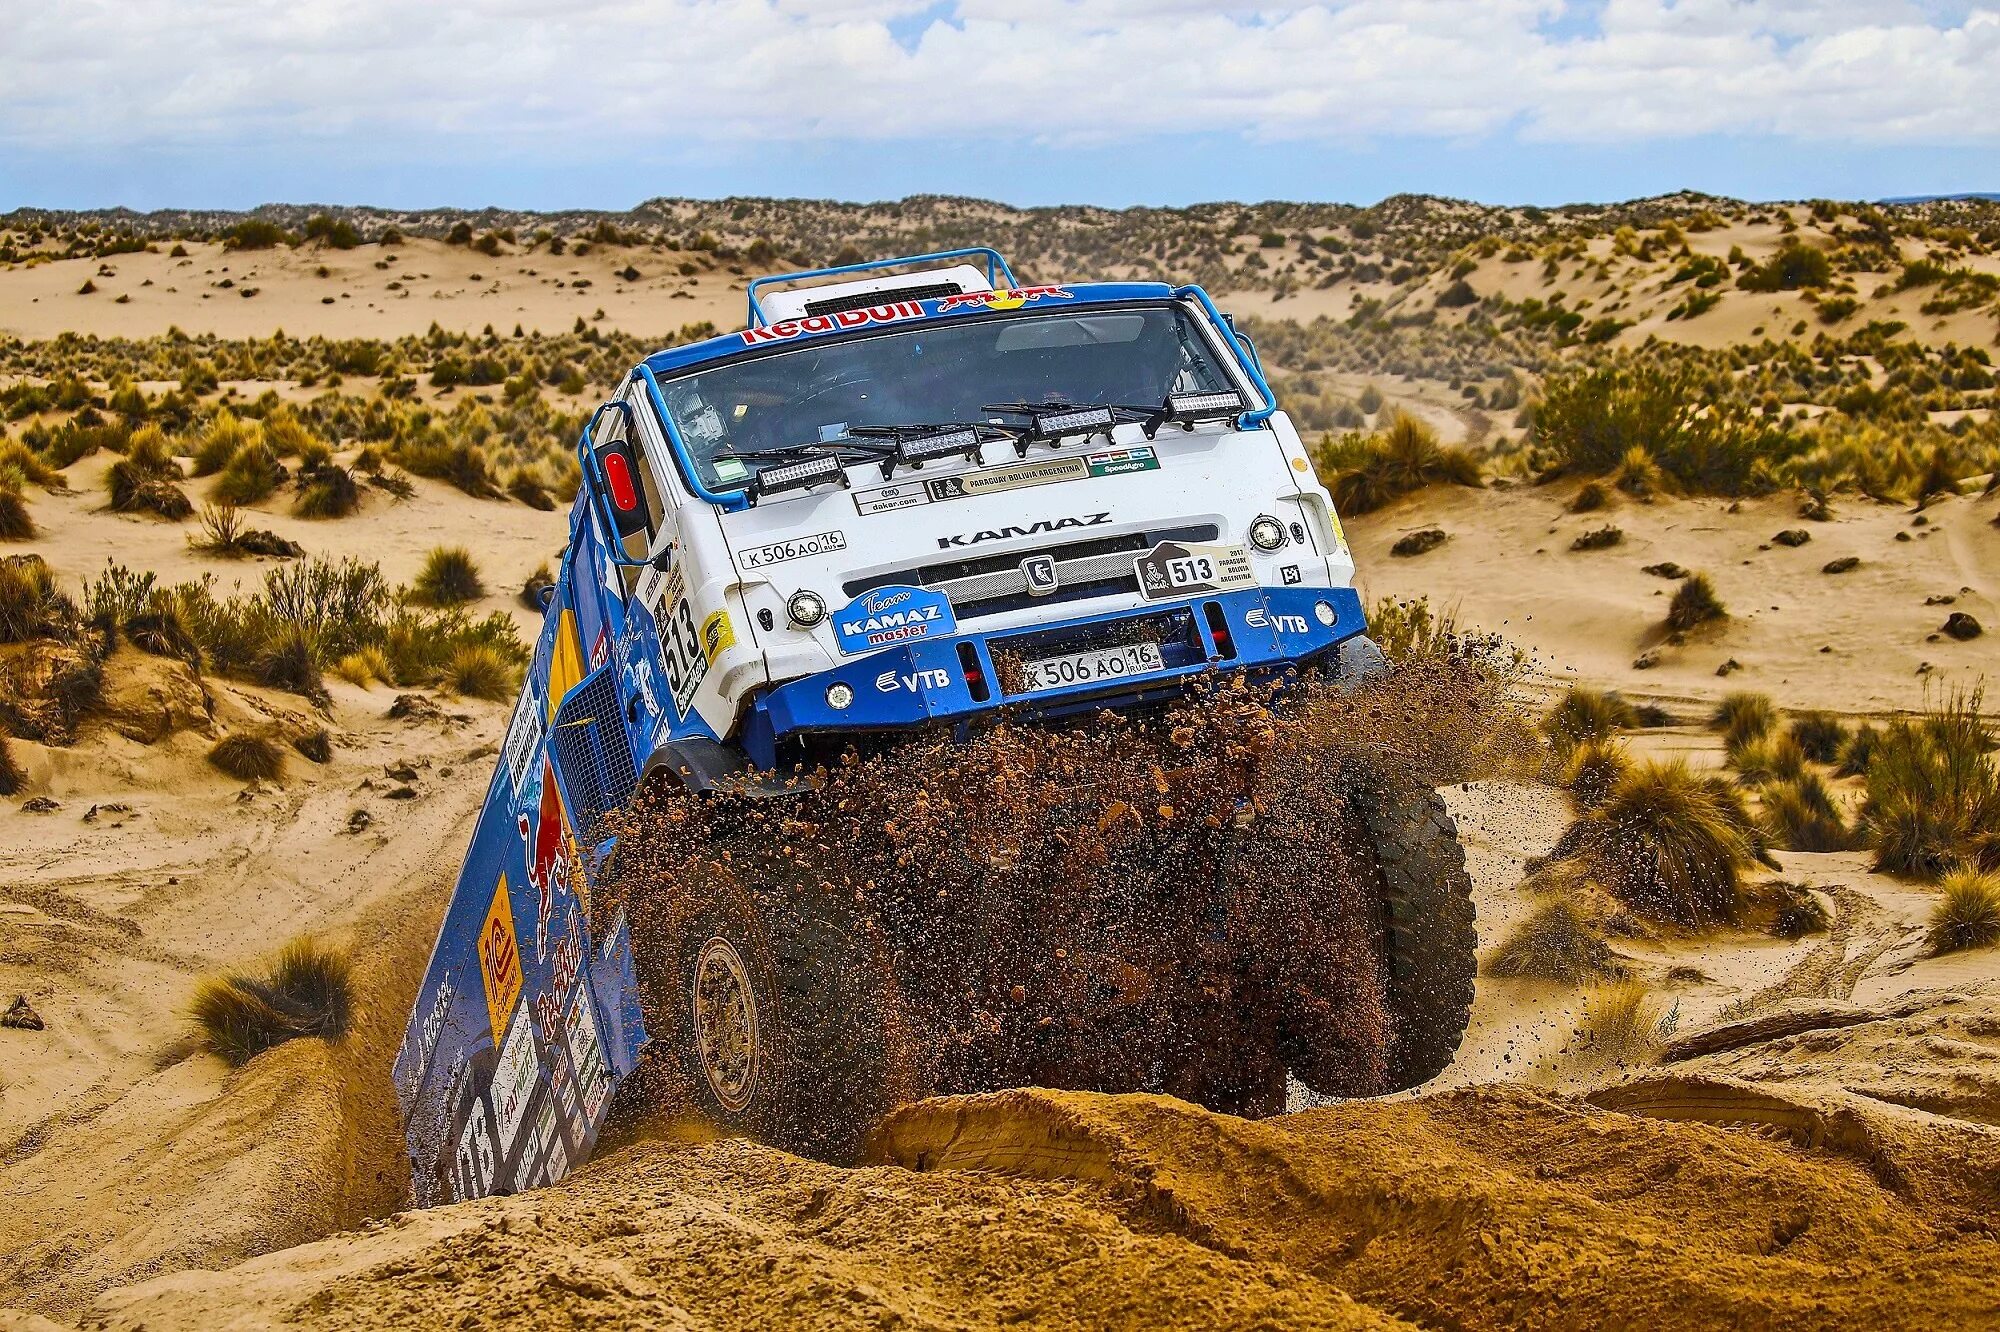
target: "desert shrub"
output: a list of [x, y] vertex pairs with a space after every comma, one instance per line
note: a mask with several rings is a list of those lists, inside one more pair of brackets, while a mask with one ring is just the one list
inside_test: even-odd
[[16, 643], [39, 637], [70, 637], [79, 619], [75, 605], [58, 589], [51, 571], [39, 555], [0, 556], [0, 643]]
[[260, 439], [241, 446], [222, 469], [213, 486], [212, 493], [218, 501], [238, 505], [254, 504], [268, 497], [285, 480], [285, 469], [269, 445]]
[[1803, 884], [1774, 878], [1746, 888], [1744, 897], [1745, 907], [1741, 923], [1765, 930], [1774, 937], [1794, 941], [1809, 934], [1825, 932], [1831, 927], [1832, 920], [1821, 898]]
[[148, 426], [131, 436], [125, 455], [109, 469], [105, 480], [113, 509], [126, 512], [149, 511], [177, 522], [193, 514], [193, 506], [176, 484], [181, 475], [179, 466], [171, 454], [164, 436], [156, 426]]
[[483, 597], [485, 592], [476, 564], [469, 552], [460, 547], [436, 547], [430, 551], [412, 586], [413, 596], [422, 603], [442, 607], [460, 605]]
[[1620, 974], [1622, 969], [1613, 956], [1597, 923], [1580, 907], [1563, 895], [1551, 895], [1543, 900], [1496, 945], [1486, 962], [1486, 974], [1497, 977], [1553, 980], [1573, 984]]
[[235, 974], [207, 977], [197, 984], [190, 1011], [210, 1050], [236, 1066], [258, 1053], [289, 1040], [304, 1037], [337, 1040], [348, 1028], [352, 1006], [351, 962], [347, 956], [304, 937], [285, 946], [267, 974], [258, 978]]
[[1744, 742], [1729, 749], [1727, 758], [1737, 771], [1738, 779], [1744, 786], [1759, 787], [1775, 782], [1790, 781], [1807, 772], [1807, 757], [1803, 750], [1790, 735], [1768, 735], [1762, 739]]
[[1590, 810], [1603, 804], [1618, 781], [1630, 770], [1631, 760], [1623, 745], [1617, 740], [1585, 739], [1571, 749], [1562, 771], [1561, 783], [1570, 793], [1580, 810]]
[[298, 494], [294, 504], [294, 512], [302, 517], [317, 519], [340, 518], [354, 512], [360, 505], [360, 490], [351, 470], [328, 461], [309, 469], [302, 468], [297, 476]]
[[532, 508], [545, 512], [554, 510], [556, 503], [543, 482], [539, 470], [531, 467], [517, 467], [510, 478], [507, 489], [509, 495]]
[[542, 598], [544, 591], [554, 586], [554, 576], [550, 570], [548, 564], [544, 561], [525, 579], [520, 596], [521, 603], [536, 614], [543, 614], [545, 610]]
[[1605, 549], [1621, 544], [1623, 537], [1622, 529], [1610, 525], [1580, 534], [1574, 539], [1570, 547], [1571, 551], [1591, 551]]
[[391, 665], [380, 647], [369, 646], [348, 653], [335, 662], [331, 669], [339, 678], [364, 688], [375, 682], [392, 683], [393, 679]]
[[10, 469], [19, 474], [20, 483], [30, 483], [50, 489], [60, 488], [64, 483], [63, 475], [38, 453], [21, 442], [0, 438], [0, 474]]
[[1973, 948], [1988, 947], [2000, 942], [2000, 876], [1967, 870], [1949, 874], [1940, 885], [1941, 895], [1931, 913], [1928, 942], [1933, 955]]
[[1848, 733], [1843, 723], [1830, 713], [1822, 711], [1810, 711], [1797, 714], [1789, 721], [1789, 733], [1808, 759], [1816, 763], [1832, 765], [1839, 761], [1848, 743]]
[[86, 578], [82, 586], [84, 615], [92, 627], [114, 631], [146, 606], [157, 586], [156, 575], [150, 571], [135, 572], [123, 565], [107, 559], [104, 572], [94, 578]]
[[1433, 484], [1482, 485], [1478, 459], [1468, 452], [1442, 447], [1430, 426], [1399, 410], [1382, 433], [1365, 436], [1351, 433], [1336, 440], [1326, 438], [1312, 451], [1315, 468], [1328, 483], [1338, 508], [1344, 513], [1359, 514], [1377, 509], [1403, 495]]
[[307, 626], [324, 635], [328, 649], [340, 654], [371, 639], [390, 597], [377, 565], [348, 558], [336, 564], [317, 559], [271, 570], [266, 574], [263, 598], [278, 620]]
[[1873, 725], [1864, 723], [1850, 735], [1841, 749], [1835, 776], [1844, 777], [1858, 777], [1866, 773], [1881, 733]]
[[36, 528], [21, 489], [21, 477], [19, 471], [0, 469], [0, 540], [19, 541], [30, 539], [36, 535]]
[[1650, 1057], [1663, 1041], [1663, 1020], [1658, 1001], [1641, 981], [1626, 978], [1595, 987], [1585, 995], [1583, 1018], [1577, 1029], [1573, 1044], [1601, 1060], [1620, 1063], [1640, 1062]]
[[1710, 394], [1692, 368], [1661, 358], [1552, 371], [1534, 416], [1534, 440], [1560, 470], [1590, 476], [1611, 476], [1625, 470], [1618, 486], [1641, 496], [1666, 486], [1629, 473], [1629, 464], [1639, 462], [1679, 488], [1706, 493], [1737, 494], [1761, 488], [1764, 470], [1795, 449], [1781, 429], [1752, 415], [1745, 405]]
[[1742, 869], [1755, 855], [1744, 830], [1745, 817], [1682, 762], [1636, 764], [1615, 781], [1604, 803], [1586, 812], [1562, 835], [1546, 864], [1572, 863], [1640, 914], [1692, 928], [1734, 917]]
[[1684, 632], [1703, 624], [1727, 618], [1728, 613], [1706, 574], [1696, 573], [1679, 584], [1670, 602], [1666, 622], [1669, 629], [1676, 632]]
[[453, 650], [441, 673], [439, 684], [453, 693], [490, 700], [504, 700], [512, 698], [519, 684], [518, 670], [503, 652], [488, 644], [466, 643]]
[[226, 249], [239, 250], [269, 249], [279, 245], [292, 243], [292, 236], [277, 224], [264, 219], [246, 218], [223, 231], [222, 238]]
[[1426, 597], [1403, 600], [1386, 597], [1375, 603], [1368, 616], [1371, 635], [1392, 662], [1403, 662], [1439, 656], [1449, 651], [1456, 636], [1454, 618], [1448, 613], [1435, 612]]
[[12, 796], [18, 793], [25, 783], [25, 775], [20, 767], [11, 747], [11, 739], [4, 732], [0, 732], [0, 796]]
[[1579, 514], [1598, 511], [1606, 507], [1611, 501], [1611, 495], [1605, 486], [1594, 480], [1585, 483], [1578, 491], [1570, 506], [1570, 512]]
[[1854, 835], [1820, 775], [1807, 771], [1775, 783], [1764, 792], [1761, 826], [1774, 846], [1796, 852], [1828, 852], [1849, 849], [1854, 843]]
[[1897, 720], [1883, 728], [1867, 767], [1863, 821], [1875, 845], [1877, 869], [1933, 879], [1962, 864], [1985, 870], [2000, 868], [2000, 778], [1989, 751], [1991, 742], [1979, 710], [1982, 697], [1978, 692], [1947, 694], [1916, 720]]
[[1733, 749], [1752, 741], [1764, 738], [1776, 726], [1778, 718], [1777, 710], [1767, 695], [1749, 691], [1737, 691], [1724, 696], [1709, 719], [1710, 728], [1721, 732], [1727, 745]]
[[312, 625], [281, 621], [270, 628], [259, 645], [251, 665], [250, 675], [261, 683], [311, 698], [322, 698], [324, 693], [321, 665], [325, 655], [322, 636]]
[[284, 765], [283, 750], [269, 737], [248, 733], [237, 733], [225, 737], [212, 747], [207, 757], [211, 764], [231, 777], [245, 781], [272, 781], [282, 776]]
[[261, 440], [261, 428], [256, 422], [245, 422], [225, 408], [219, 410], [204, 430], [192, 453], [193, 474], [197, 477], [206, 477], [221, 471], [246, 446]]
[[487, 455], [480, 446], [465, 441], [453, 442], [439, 436], [424, 438], [406, 445], [398, 453], [397, 460], [412, 473], [433, 479], [442, 480], [477, 498], [489, 498], [499, 494]]
[[1629, 729], [1639, 724], [1638, 712], [1622, 695], [1614, 691], [1603, 691], [1584, 686], [1571, 686], [1543, 719], [1542, 730], [1554, 749], [1562, 755], [1586, 740], [1607, 740], [1620, 730]]
[[332, 760], [332, 737], [324, 727], [295, 736], [291, 742], [293, 749], [312, 763], [324, 765]]
[[199, 647], [181, 611], [178, 601], [163, 589], [152, 589], [141, 609], [124, 621], [122, 627], [125, 637], [134, 647], [153, 655], [173, 657], [198, 665], [200, 660]]
[[1770, 257], [1742, 273], [1737, 284], [1747, 290], [1759, 292], [1811, 289], [1827, 286], [1833, 281], [1832, 263], [1825, 253], [1804, 244], [1795, 237], [1788, 237]]
[[235, 504], [225, 502], [218, 505], [204, 504], [201, 511], [201, 535], [188, 537], [193, 548], [216, 554], [235, 557], [247, 554], [242, 545], [244, 533], [241, 511]]

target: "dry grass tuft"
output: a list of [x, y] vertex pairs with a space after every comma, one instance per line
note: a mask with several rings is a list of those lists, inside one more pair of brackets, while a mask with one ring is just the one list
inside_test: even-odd
[[1849, 739], [1847, 728], [1838, 718], [1825, 711], [1810, 711], [1796, 714], [1789, 723], [1790, 736], [1812, 762], [1830, 765], [1839, 762]]
[[1558, 842], [1545, 864], [1573, 864], [1641, 915], [1691, 928], [1735, 918], [1743, 868], [1756, 857], [1742, 812], [1682, 762], [1635, 765], [1614, 782], [1605, 801], [1579, 818]]
[[519, 686], [517, 666], [504, 653], [487, 644], [467, 643], [455, 649], [446, 663], [439, 681], [440, 686], [457, 694], [502, 702], [513, 696]]
[[1633, 728], [1641, 724], [1638, 712], [1623, 696], [1614, 691], [1602, 691], [1582, 686], [1572, 686], [1543, 719], [1542, 730], [1558, 755], [1565, 754], [1586, 740], [1607, 740], [1619, 731]]
[[1989, 947], [2000, 942], [2000, 875], [1962, 870], [1946, 876], [1941, 885], [1941, 896], [1932, 912], [1928, 941], [1933, 955], [1974, 948]]
[[1613, 956], [1596, 922], [1581, 908], [1566, 897], [1557, 895], [1546, 898], [1495, 947], [1486, 964], [1487, 974], [1497, 977], [1553, 980], [1573, 984], [1621, 975], [1622, 968]]
[[1761, 825], [1775, 847], [1796, 852], [1829, 852], [1849, 849], [1855, 845], [1855, 835], [1819, 774], [1807, 771], [1776, 783], [1764, 792]]
[[17, 794], [25, 783], [25, 776], [11, 748], [11, 740], [4, 732], [0, 732], [0, 796], [11, 796]]
[[1768, 696], [1756, 692], [1740, 691], [1725, 695], [1710, 718], [1710, 728], [1722, 732], [1727, 744], [1733, 748], [1764, 737], [1775, 727], [1778, 719], [1777, 709]]
[[1948, 694], [1918, 719], [1890, 722], [1875, 744], [1867, 766], [1863, 821], [1875, 844], [1877, 869], [1934, 879], [1961, 865], [1989, 871], [2000, 869], [2000, 774], [1991, 758], [1991, 741], [1981, 711], [1982, 696], [1978, 692]]
[[1646, 1062], [1664, 1041], [1663, 1022], [1659, 1002], [1642, 982], [1627, 978], [1596, 987], [1585, 996], [1584, 1012], [1573, 1043], [1605, 1062], [1626, 1063]]
[[0, 541], [20, 541], [32, 539], [36, 534], [36, 528], [22, 492], [23, 477], [13, 469], [0, 467]]
[[1807, 771], [1806, 753], [1790, 735], [1781, 735], [1744, 743], [1729, 750], [1729, 761], [1736, 768], [1739, 782], [1747, 786], [1761, 786], [1774, 782], [1795, 780]]
[[331, 761], [333, 748], [331, 735], [324, 727], [295, 737], [291, 742], [294, 750], [313, 763], [322, 765]]
[[413, 585], [414, 597], [422, 603], [434, 606], [454, 606], [477, 600], [486, 594], [474, 558], [462, 547], [436, 547], [430, 552]]
[[274, 1046], [302, 1036], [336, 1040], [347, 1030], [352, 1008], [351, 962], [347, 955], [321, 945], [308, 937], [292, 941], [282, 950], [265, 977], [230, 974], [203, 978], [197, 985], [191, 1005], [192, 1016], [210, 1050], [235, 1066]]
[[1678, 632], [1684, 632], [1703, 624], [1727, 618], [1728, 613], [1707, 576], [1697, 572], [1679, 585], [1670, 604], [1666, 621], [1669, 629]]
[[345, 655], [332, 666], [333, 673], [341, 679], [364, 688], [376, 682], [394, 683], [391, 665], [381, 648], [370, 646]]
[[1587, 739], [1571, 750], [1563, 769], [1561, 783], [1570, 793], [1579, 809], [1587, 811], [1601, 806], [1609, 797], [1612, 789], [1631, 769], [1631, 759], [1623, 744], [1615, 740]]
[[222, 738], [209, 752], [207, 761], [226, 774], [243, 781], [274, 781], [281, 777], [284, 769], [283, 750], [269, 737], [247, 733], [239, 733]]

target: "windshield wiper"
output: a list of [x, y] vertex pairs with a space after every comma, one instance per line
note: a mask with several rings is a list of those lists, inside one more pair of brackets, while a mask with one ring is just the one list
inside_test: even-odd
[[865, 440], [882, 440], [888, 444], [891, 453], [882, 459], [883, 479], [891, 479], [898, 463], [920, 468], [924, 462], [957, 455], [974, 462], [980, 461], [983, 444], [992, 439], [1017, 439], [1024, 427], [999, 425], [991, 422], [933, 422], [850, 427], [848, 435]]

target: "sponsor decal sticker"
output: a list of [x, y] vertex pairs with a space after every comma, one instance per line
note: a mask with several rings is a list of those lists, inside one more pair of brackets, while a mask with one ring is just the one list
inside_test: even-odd
[[941, 298], [936, 309], [940, 314], [963, 308], [1002, 310], [1017, 309], [1024, 305], [1046, 299], [1072, 299], [1073, 295], [1069, 290], [1056, 286], [1035, 286], [973, 292]]
[[879, 692], [890, 693], [901, 691], [917, 692], [927, 688], [946, 689], [953, 683], [950, 674], [943, 669], [925, 669], [902, 672], [893, 669], [882, 672], [876, 679], [875, 684]]
[[1148, 444], [1128, 448], [1104, 451], [1088, 455], [1085, 460], [1091, 477], [1117, 476], [1158, 469], [1160, 465], [1156, 449]]
[[526, 812], [517, 813], [517, 830], [523, 841], [529, 882], [537, 891], [536, 959], [538, 963], [545, 959], [549, 923], [558, 891], [569, 892], [565, 816], [551, 759], [544, 756], [540, 808], [533, 823]]
[[1091, 473], [1084, 457], [1069, 456], [976, 471], [926, 482], [926, 488], [935, 500], [950, 500], [1088, 478]]
[[519, 699], [504, 742], [503, 750], [512, 785], [517, 799], [524, 795], [531, 768], [544, 737], [543, 704], [531, 680], [523, 690]]
[[[535, 1124], [532, 1153], [527, 1159], [541, 1163], [538, 1184], [545, 1185], [557, 1182], [568, 1173], [569, 1161], [563, 1142], [557, 1131], [555, 1111], [552, 1105], [545, 1101]], [[522, 1173], [528, 1173], [525, 1164]]]
[[1333, 536], [1337, 546], [1344, 549], [1347, 545], [1344, 535], [1344, 531], [1338, 513], [1329, 508], [1327, 512]]
[[503, 873], [498, 880], [489, 911], [481, 928], [477, 946], [491, 1029], [498, 1041], [513, 1012], [522, 987], [522, 970], [506, 877]]
[[843, 652], [853, 655], [923, 638], [948, 635], [956, 632], [956, 619], [949, 600], [943, 593], [911, 586], [894, 585], [867, 591], [834, 615], [837, 640]]
[[1155, 600], [1256, 586], [1247, 550], [1241, 543], [1217, 545], [1173, 542], [1162, 542], [1133, 562], [1143, 598]]
[[713, 612], [703, 621], [701, 629], [701, 648], [707, 664], [712, 666], [718, 656], [736, 645], [736, 640], [729, 612], [725, 609]]
[[588, 1121], [595, 1121], [609, 1093], [609, 1076], [604, 1061], [595, 1017], [591, 1010], [587, 990], [580, 988], [569, 1010], [566, 1024], [569, 1050]]
[[1299, 585], [1302, 581], [1302, 574], [1300, 566], [1295, 564], [1283, 566], [1280, 571], [1281, 583], [1286, 586]]
[[488, 1117], [476, 1096], [473, 1101], [472, 1112], [463, 1130], [456, 1148], [458, 1199], [463, 1200], [483, 1196], [490, 1192], [498, 1163]]
[[445, 1020], [457, 991], [450, 977], [446, 976], [440, 983], [434, 995], [433, 1002], [420, 1027], [414, 1071], [409, 1082], [412, 1088], [421, 1086], [428, 1070], [442, 1032]]
[[498, 1124], [503, 1155], [511, 1151], [517, 1139], [538, 1081], [538, 1069], [531, 1021], [514, 1022], [495, 1068], [492, 1084], [492, 1097]]
[[858, 513], [864, 516], [901, 510], [933, 502], [933, 497], [923, 481], [909, 481], [851, 492]]
[[686, 582], [680, 567], [677, 563], [655, 589], [655, 597], [648, 607], [653, 616], [677, 721], [685, 719], [694, 695], [708, 672], [709, 659], [703, 656], [692, 606], [686, 594]]
[[1103, 526], [1110, 523], [1111, 515], [1108, 511], [1091, 514], [1038, 521], [1023, 525], [1019, 524], [936, 538], [940, 549], [960, 548], [988, 542], [1051, 534], [1070, 530]]
[[825, 554], [848, 549], [845, 534], [837, 529], [825, 532], [771, 543], [742, 551], [739, 555], [740, 563], [746, 571], [764, 568], [798, 558]]
[[809, 316], [745, 330], [739, 335], [746, 346], [788, 341], [801, 337], [878, 324], [923, 317], [925, 313], [920, 302], [902, 301], [868, 308]]

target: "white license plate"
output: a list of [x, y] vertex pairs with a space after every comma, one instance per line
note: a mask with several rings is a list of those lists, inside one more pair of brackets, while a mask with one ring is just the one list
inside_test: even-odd
[[1159, 645], [1148, 641], [1107, 649], [1079, 652], [1031, 660], [1025, 662], [1026, 688], [1028, 692], [1090, 684], [1164, 670], [1164, 660]]

